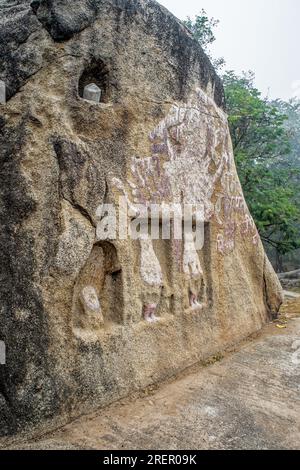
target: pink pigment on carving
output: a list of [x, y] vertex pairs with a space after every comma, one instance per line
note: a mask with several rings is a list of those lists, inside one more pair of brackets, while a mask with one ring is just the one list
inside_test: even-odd
[[201, 306], [201, 304], [199, 303], [196, 295], [192, 293], [190, 293], [190, 307], [195, 309]]
[[148, 304], [144, 306], [143, 317], [144, 315], [144, 320], [150, 323], [153, 323], [158, 321], [158, 319], [155, 315], [156, 310], [157, 308], [157, 304]]

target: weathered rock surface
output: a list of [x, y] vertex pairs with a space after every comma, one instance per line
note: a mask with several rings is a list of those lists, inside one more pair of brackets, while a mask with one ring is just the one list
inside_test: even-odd
[[[0, 340], [5, 341], [7, 350], [6, 366], [0, 366], [0, 430], [9, 432], [55, 419], [66, 421], [80, 412], [104, 405], [137, 389], [159, 381], [194, 363], [218, 352], [261, 328], [278, 311], [281, 301], [281, 290], [276, 276], [267, 260], [255, 226], [246, 206], [236, 172], [224, 106], [222, 85], [206, 56], [182, 24], [157, 3], [149, 0], [31, 1], [6, 0], [0, 6], [0, 38], [1, 46], [0, 79], [7, 84], [7, 104], [0, 104], [0, 198], [0, 251]], [[100, 207], [106, 203], [118, 204], [119, 196], [125, 196], [129, 203], [189, 203], [203, 205], [205, 218], [205, 241], [203, 249], [197, 251], [192, 240], [136, 240], [99, 240]], [[83, 99], [83, 89], [92, 82], [102, 90], [101, 103], [97, 104]]]
[[279, 279], [283, 288], [288, 289], [300, 288], [300, 269], [292, 271], [278, 274]]

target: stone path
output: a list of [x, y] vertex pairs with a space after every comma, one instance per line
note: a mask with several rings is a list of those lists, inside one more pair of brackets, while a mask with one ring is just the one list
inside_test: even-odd
[[300, 298], [300, 294], [295, 292], [289, 291], [284, 291], [284, 294], [287, 299], [295, 299]]
[[113, 405], [106, 409], [79, 419], [42, 439], [20, 444], [16, 448], [45, 449], [172, 449], [300, 449], [300, 318], [291, 318], [286, 322], [268, 325], [258, 337], [247, 342], [218, 362], [206, 367], [199, 367], [174, 381], [160, 386], [157, 390], [135, 400], [127, 400]]

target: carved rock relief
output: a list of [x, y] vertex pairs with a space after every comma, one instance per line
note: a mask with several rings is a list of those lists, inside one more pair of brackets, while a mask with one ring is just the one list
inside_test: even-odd
[[75, 327], [95, 330], [112, 323], [120, 323], [122, 320], [122, 273], [117, 254], [116, 248], [109, 242], [97, 243], [93, 248], [89, 258], [80, 273], [74, 291], [74, 297], [73, 306], [75, 322]]
[[[199, 88], [192, 96], [187, 104], [174, 104], [171, 108], [169, 113], [149, 135], [151, 147], [151, 156], [143, 158], [133, 157], [130, 164], [126, 185], [114, 178], [112, 182], [116, 189], [125, 197], [130, 208], [135, 204], [141, 204], [146, 206], [152, 204], [194, 204], [203, 207], [203, 217], [208, 219], [212, 216], [213, 208], [211, 201], [215, 186], [226, 168], [229, 168], [230, 160], [229, 142], [226, 116]], [[186, 236], [183, 241], [173, 240], [173, 246], [174, 258], [181, 263], [181, 268], [188, 286], [190, 306], [194, 308], [198, 306], [199, 295], [203, 279], [203, 271], [193, 238]], [[163, 283], [161, 267], [153, 249], [151, 240], [140, 240], [141, 252], [141, 276], [145, 283], [152, 287], [155, 283], [158, 290]], [[130, 211], [134, 215], [134, 208]]]
[[201, 301], [200, 296], [202, 288], [203, 278], [203, 272], [198, 254], [195, 245], [194, 235], [191, 233], [186, 233], [184, 241], [183, 266], [183, 270], [188, 291], [189, 299], [189, 306], [194, 309], [201, 307]]
[[[228, 127], [226, 114], [200, 89], [196, 89], [187, 103], [173, 103], [168, 114], [149, 135], [150, 147], [150, 156], [133, 156], [129, 165], [126, 183], [112, 177], [111, 183], [115, 193], [125, 197], [129, 208], [129, 218], [134, 219], [138, 215], [135, 205], [168, 204], [192, 204], [203, 209], [203, 220], [209, 222], [214, 216], [221, 229], [217, 237], [217, 249], [222, 256], [229, 253], [235, 248], [235, 238], [239, 232], [244, 237], [250, 237], [254, 244], [258, 242], [257, 230], [246, 206], [236, 172]], [[205, 281], [201, 264], [192, 235], [184, 237], [183, 241], [172, 240], [174, 259], [179, 263], [186, 285], [190, 308], [196, 308], [200, 306]], [[151, 239], [140, 238], [140, 275], [142, 280], [149, 288], [149, 298], [144, 300], [143, 315], [147, 321], [156, 321], [155, 313], [160, 301], [161, 292], [164, 285], [162, 270]], [[215, 195], [217, 199], [216, 205], [212, 202]]]
[[217, 248], [219, 252], [224, 255], [228, 254], [234, 250], [237, 236], [240, 234], [244, 240], [248, 239], [255, 245], [257, 245], [259, 241], [259, 235], [256, 226], [247, 206], [243, 196], [240, 184], [237, 180], [236, 176], [231, 172], [225, 172], [221, 180], [221, 185], [222, 191], [217, 194], [217, 201], [215, 207], [215, 218], [221, 229], [217, 237]]

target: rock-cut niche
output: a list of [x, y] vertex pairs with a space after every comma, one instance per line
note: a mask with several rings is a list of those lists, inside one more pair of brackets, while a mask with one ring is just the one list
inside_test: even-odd
[[109, 101], [110, 95], [110, 87], [109, 70], [105, 63], [101, 60], [96, 61], [91, 63], [85, 68], [80, 77], [78, 87], [78, 93], [81, 98], [85, 97], [84, 96], [84, 90], [90, 85], [96, 85], [101, 91], [101, 96], [100, 101], [105, 103]]
[[110, 242], [102, 242], [95, 245], [94, 246], [88, 260], [79, 275], [74, 291], [73, 309], [74, 321], [74, 327], [83, 329], [94, 330], [116, 324], [122, 323], [123, 299], [123, 293], [122, 272], [118, 257], [116, 248]]

